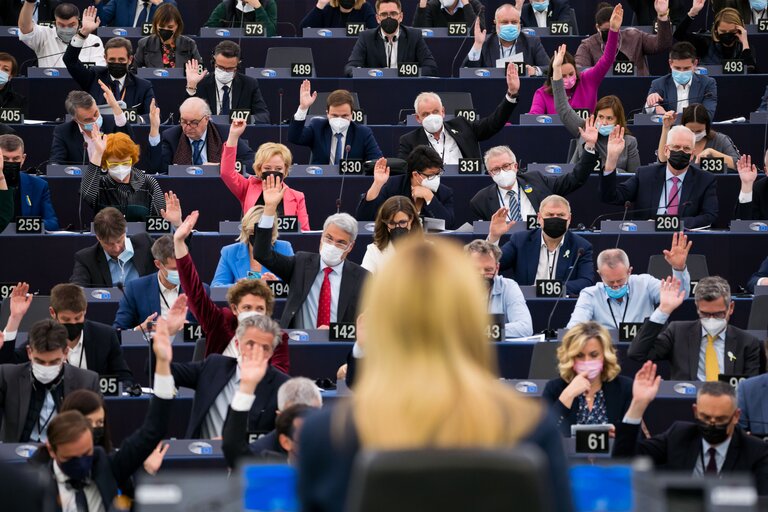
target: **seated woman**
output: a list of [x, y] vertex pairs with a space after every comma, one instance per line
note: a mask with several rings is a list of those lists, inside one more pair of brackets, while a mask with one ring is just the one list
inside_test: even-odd
[[395, 251], [394, 244], [408, 234], [422, 234], [422, 226], [415, 206], [409, 198], [402, 196], [393, 196], [386, 200], [379, 209], [375, 221], [373, 242], [367, 246], [361, 266], [370, 272], [375, 273], [378, 269]]
[[[597, 103], [594, 110], [594, 121], [599, 134], [595, 147], [601, 162], [606, 161], [608, 139], [610, 134], [617, 125], [624, 128], [625, 148], [617, 164], [619, 172], [634, 172], [640, 165], [640, 160], [636, 138], [629, 134], [622, 102], [618, 97], [612, 95], [601, 98]], [[563, 124], [574, 137], [580, 137], [580, 132], [588, 122], [576, 113], [568, 102], [562, 78], [562, 59], [565, 53], [565, 45], [561, 45], [553, 60], [552, 89], [558, 114]], [[572, 163], [579, 162], [582, 156], [584, 143], [576, 144], [576, 149], [571, 159]]]
[[138, 41], [134, 62], [134, 67], [161, 68], [177, 68], [184, 69], [187, 61], [194, 59], [202, 61], [195, 41], [190, 37], [183, 35], [184, 25], [182, 17], [177, 7], [169, 3], [163, 3], [157, 9], [152, 21], [152, 34], [143, 38]]
[[9, 53], [4, 52], [0, 52], [0, 108], [19, 108], [26, 113], [27, 107], [27, 98], [14, 90], [11, 82], [13, 78], [17, 76], [19, 69], [17, 62], [14, 56]]
[[[681, 124], [694, 132], [696, 139], [693, 154], [698, 164], [705, 157], [722, 158], [729, 169], [735, 170], [740, 156], [739, 151], [730, 137], [711, 129], [711, 120], [707, 111], [702, 104], [693, 104], [684, 109], [680, 120]], [[663, 115], [663, 126], [657, 153], [659, 162], [663, 163], [667, 161], [664, 151], [667, 135], [670, 129], [674, 125], [677, 118], [677, 112], [669, 111]]]
[[570, 436], [570, 425], [611, 424], [615, 425], [622, 421], [632, 399], [632, 379], [619, 375], [620, 371], [616, 351], [608, 331], [598, 323], [590, 321], [578, 324], [568, 330], [557, 352], [560, 377], [549, 381], [544, 390], [542, 397], [552, 408], [563, 436]]
[[[256, 176], [245, 177], [236, 170], [236, 159], [238, 140], [246, 128], [245, 120], [234, 120], [231, 125], [227, 141], [223, 148], [220, 169], [221, 177], [227, 187], [241, 204], [243, 214], [255, 205], [264, 205], [262, 194], [262, 180], [271, 174], [283, 181], [288, 176], [292, 162], [292, 155], [289, 149], [284, 145], [276, 143], [265, 143], [260, 146], [255, 156], [253, 167]], [[279, 216], [297, 216], [301, 231], [310, 231], [310, 226], [304, 194], [285, 185], [285, 193], [282, 201], [278, 208]]]
[[346, 27], [347, 23], [364, 23], [366, 29], [376, 28], [378, 23], [374, 9], [366, 0], [318, 0], [315, 7], [303, 18], [300, 26], [302, 29], [310, 27], [315, 28], [341, 28]]
[[265, 26], [266, 34], [269, 38], [277, 34], [277, 0], [224, 0], [218, 3], [203, 26], [208, 27], [215, 27], [238, 28], [243, 24], [252, 22], [261, 23]]
[[695, 17], [704, 7], [706, 0], [693, 0], [693, 4], [688, 12], [688, 16], [683, 19], [674, 32], [674, 40], [679, 41], [688, 41], [694, 45], [701, 65], [722, 65], [726, 59], [741, 59], [748, 73], [756, 73], [756, 61], [749, 44], [745, 24], [738, 10], [731, 8], [725, 8], [716, 14], [712, 28], [711, 33], [691, 33], [691, 26]]
[[[241, 221], [240, 235], [235, 243], [224, 246], [221, 250], [221, 254], [211, 286], [216, 287], [226, 287], [230, 286], [240, 279], [245, 278], [272, 280], [279, 279], [252, 257], [252, 246], [250, 239], [253, 235], [254, 227], [259, 221], [263, 213], [264, 207], [260, 205], [250, 208], [243, 217]], [[278, 236], [277, 222], [273, 224], [273, 243], [275, 251], [279, 254], [290, 256], [294, 254], [290, 242], [277, 240]]]
[[[608, 38], [603, 54], [594, 67], [579, 72], [574, 57], [565, 50], [561, 59], [561, 72], [569, 104], [575, 109], [581, 109], [594, 110], [597, 100], [598, 89], [607, 72], [613, 67], [618, 47], [618, 33], [622, 23], [623, 11], [621, 4], [617, 4], [612, 13], [609, 24]], [[543, 86], [535, 91], [529, 114], [556, 114], [555, 102], [552, 90], [554, 60], [558, 57], [559, 50], [554, 56], [547, 71], [547, 78]]]

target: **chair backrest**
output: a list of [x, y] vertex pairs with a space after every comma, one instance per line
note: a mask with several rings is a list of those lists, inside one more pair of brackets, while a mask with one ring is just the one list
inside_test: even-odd
[[569, 146], [568, 151], [567, 158], [566, 162], [571, 162], [575, 153], [579, 139], [575, 138], [569, 141]]
[[768, 328], [768, 295], [762, 295], [760, 296], [755, 296], [753, 299], [750, 312], [747, 329], [750, 330], [764, 330]]
[[[316, 100], [310, 108], [308, 112], [308, 117], [317, 116], [325, 116], [327, 107], [326, 103], [330, 92], [318, 92]], [[354, 102], [354, 110], [362, 110], [357, 92], [351, 92]]]
[[195, 345], [192, 358], [192, 362], [202, 362], [205, 358], [206, 338], [199, 338], [195, 341]]
[[574, 8], [570, 8], [569, 12], [570, 16], [569, 22], [570, 22], [572, 30], [572, 35], [578, 35], [580, 34], [578, 24], [576, 13], [576, 11]]
[[471, 93], [467, 92], [439, 92], [438, 95], [440, 96], [446, 115], [455, 115], [455, 111], [458, 109], [465, 109], [474, 110], [474, 106]]
[[529, 370], [528, 379], [544, 379], [549, 380], [559, 377], [559, 373], [557, 368], [558, 362], [556, 352], [560, 344], [559, 342], [539, 342], [534, 345]]
[[361, 452], [357, 457], [347, 502], [347, 510], [351, 512], [418, 512], [429, 510], [444, 512], [464, 512], [471, 510], [498, 512], [513, 510], [540, 512], [553, 510], [551, 492], [545, 484], [548, 480], [545, 470], [547, 463], [539, 447], [521, 445], [513, 449], [415, 450], [403, 451]]
[[[695, 254], [689, 254], [687, 260], [687, 267], [692, 281], [698, 281], [705, 277], [709, 276], [708, 266], [705, 255]], [[672, 274], [671, 266], [666, 261], [663, 255], [652, 255], [649, 260], [648, 269], [648, 273], [658, 279], [664, 279]]]
[[[50, 296], [39, 295], [34, 297], [27, 313], [24, 317], [20, 325], [18, 330], [22, 332], [28, 332], [32, 325], [39, 320], [50, 318], [49, 308]], [[10, 315], [10, 298], [5, 298], [0, 306], [0, 327], [4, 327], [6, 324]]]
[[312, 48], [306, 47], [271, 47], [267, 49], [265, 68], [287, 68], [296, 63], [311, 63], [313, 70], [312, 76], [316, 76]]

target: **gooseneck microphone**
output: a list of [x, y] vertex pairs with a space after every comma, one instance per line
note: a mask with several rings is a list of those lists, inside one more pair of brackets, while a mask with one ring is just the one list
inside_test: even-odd
[[579, 248], [572, 267], [562, 284], [562, 288], [561, 293], [556, 300], [548, 318], [547, 327], [542, 333], [549, 339], [558, 337], [556, 331], [551, 328], [552, 318], [561, 299], [566, 296], [566, 285], [572, 276], [580, 259], [585, 252], [583, 248]]
[[[22, 63], [19, 67], [19, 72], [21, 73], [25, 66], [32, 62], [36, 60], [39, 62], [39, 60], [47, 58], [61, 55], [67, 52], [65, 50], [63, 51], [39, 57], [37, 56], [26, 60], [22, 62]], [[86, 46], [81, 47], [81, 50], [91, 48], [96, 48], [101, 46], [101, 42], [99, 42]]]
[[[347, 172], [342, 172], [342, 176], [339, 195], [336, 201], [336, 214], [340, 213], [341, 203], [343, 191], [344, 182]], [[345, 148], [344, 159], [346, 160], [351, 150], [351, 146], [346, 144]], [[341, 162], [336, 162], [337, 165], [339, 165], [339, 171], [341, 172]]]

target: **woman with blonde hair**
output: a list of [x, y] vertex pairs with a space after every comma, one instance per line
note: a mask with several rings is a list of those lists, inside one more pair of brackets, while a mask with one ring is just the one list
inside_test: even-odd
[[365, 311], [366, 338], [365, 353], [353, 396], [350, 401], [322, 411], [306, 420], [300, 438], [299, 492], [303, 510], [324, 511], [341, 511], [345, 509], [345, 501], [354, 458], [359, 450], [385, 450], [479, 448], [490, 449], [515, 446], [524, 442], [540, 447], [548, 462], [548, 479], [558, 512], [571, 510], [566, 461], [556, 428], [539, 403], [522, 396], [500, 380], [494, 350], [485, 331], [489, 321], [484, 283], [461, 248], [452, 241], [436, 240], [432, 243], [414, 239], [403, 243], [396, 252], [366, 284], [361, 310]]
[[347, 23], [364, 23], [366, 29], [376, 28], [378, 25], [374, 9], [370, 3], [365, 0], [317, 0], [315, 7], [305, 16], [301, 22], [300, 28], [342, 28], [347, 26]]
[[379, 209], [374, 224], [373, 242], [367, 246], [361, 266], [372, 273], [376, 272], [386, 259], [394, 253], [396, 243], [411, 234], [423, 234], [421, 222], [415, 205], [410, 199], [404, 196], [393, 196], [386, 200]]
[[571, 425], [596, 424], [615, 424], [622, 421], [632, 399], [632, 379], [619, 375], [620, 371], [616, 351], [609, 332], [599, 323], [590, 321], [578, 324], [568, 330], [557, 352], [560, 378], [549, 380], [541, 397], [550, 404], [562, 433], [569, 437]]

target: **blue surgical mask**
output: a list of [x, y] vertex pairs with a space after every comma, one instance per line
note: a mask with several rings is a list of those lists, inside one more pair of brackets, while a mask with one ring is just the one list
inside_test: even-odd
[[628, 284], [625, 284], [617, 290], [606, 285], [604, 285], [605, 290], [608, 297], [616, 300], [624, 298], [628, 293]]
[[[83, 125], [83, 130], [88, 131], [92, 131], [93, 129], [94, 123], [88, 123]], [[95, 122], [95, 123], [99, 128], [100, 129], [102, 127], [103, 119], [101, 115], [100, 115]]]
[[166, 270], [167, 273], [166, 278], [170, 283], [176, 286], [180, 285], [180, 279], [178, 270]]
[[132, 243], [130, 238], [126, 237], [125, 242], [125, 247], [122, 253], [118, 256], [118, 260], [125, 264], [133, 257], [134, 253]]
[[598, 131], [601, 136], [609, 136], [612, 132], [615, 127], [615, 124], [604, 124], [599, 126]]
[[544, 1], [546, 2], [532, 2], [531, 5], [534, 10], [538, 12], [543, 12], [547, 10], [549, 6], [549, 1]]
[[4, 86], [10, 79], [10, 78], [9, 74], [5, 71], [0, 70], [0, 86]]
[[675, 83], [680, 85], [684, 85], [688, 84], [691, 80], [693, 75], [693, 70], [685, 71], [672, 70], [672, 77]]
[[761, 11], [765, 9], [768, 4], [768, 0], [750, 0], [750, 7], [756, 11]]
[[74, 457], [64, 462], [57, 462], [60, 469], [72, 480], [83, 481], [90, 477], [93, 460], [93, 455], [85, 455], [80, 457]]
[[512, 42], [516, 40], [519, 36], [520, 32], [518, 25], [514, 24], [501, 25], [498, 35], [501, 39], [508, 42]]

